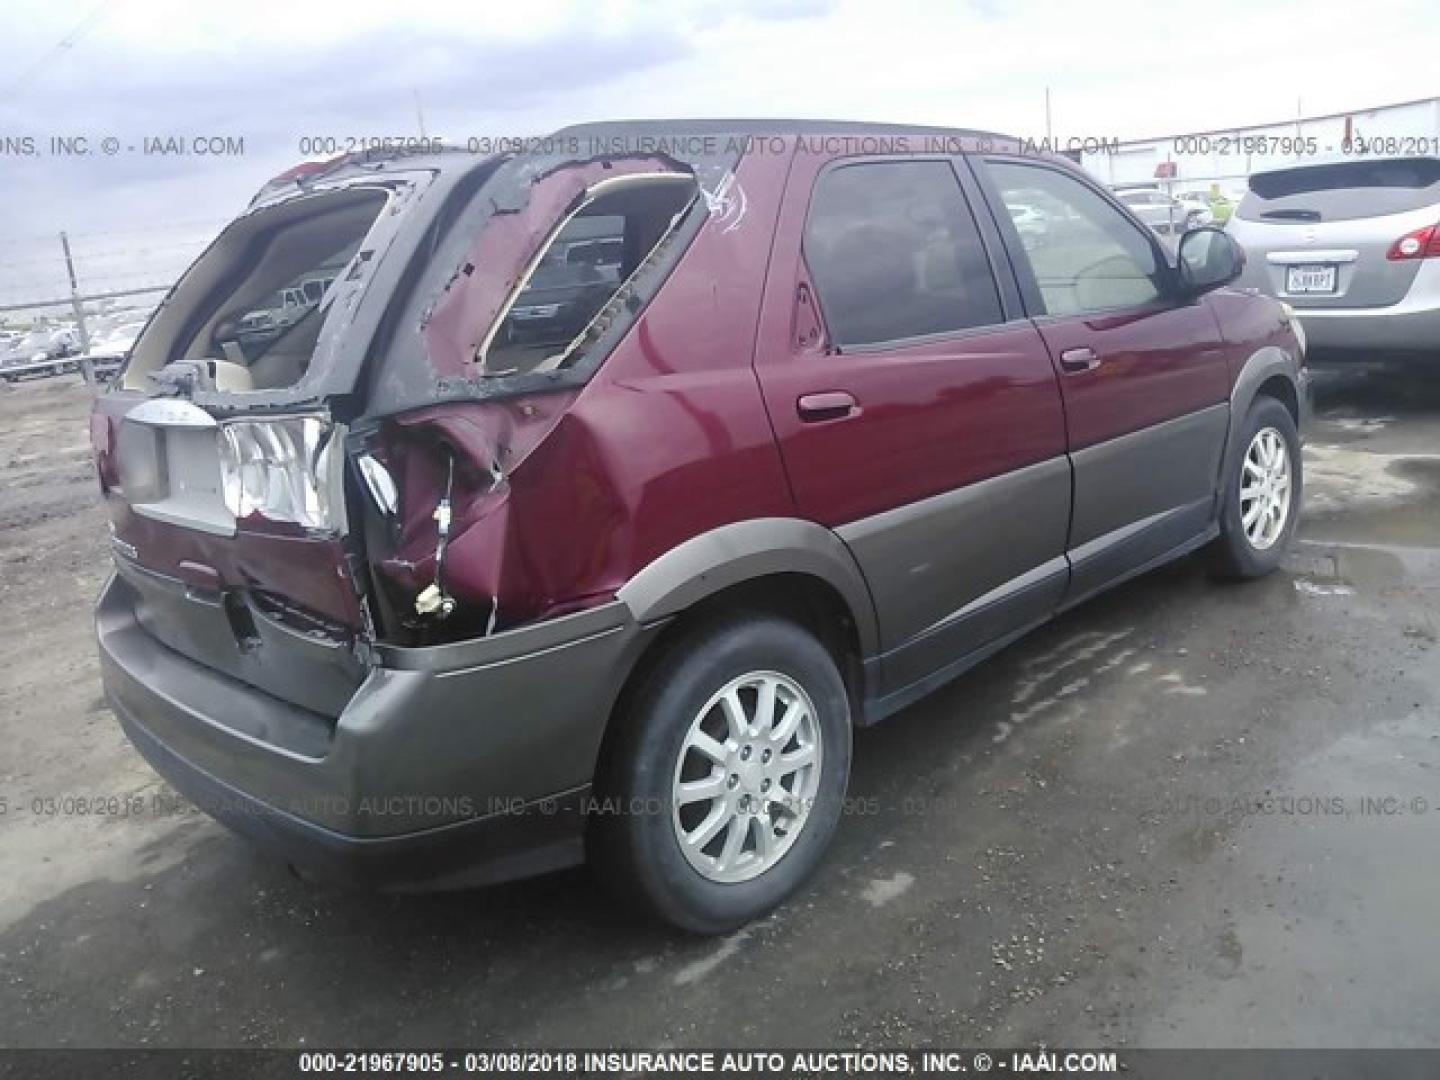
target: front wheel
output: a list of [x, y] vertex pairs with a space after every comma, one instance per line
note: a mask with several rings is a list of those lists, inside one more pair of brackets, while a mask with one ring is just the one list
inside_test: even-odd
[[1303, 469], [1298, 435], [1293, 417], [1281, 402], [1264, 395], [1256, 400], [1247, 416], [1235, 458], [1227, 467], [1220, 496], [1220, 535], [1211, 546], [1212, 567], [1223, 577], [1252, 578], [1268, 574], [1280, 565], [1297, 528], [1303, 488]]
[[701, 933], [721, 933], [764, 914], [799, 887], [820, 861], [837, 826], [848, 781], [851, 752], [851, 726], [847, 691], [833, 657], [812, 634], [785, 619], [759, 615], [730, 617], [690, 630], [653, 666], [633, 695], [598, 781], [601, 798], [591, 838], [596, 869], [613, 889], [679, 927]]

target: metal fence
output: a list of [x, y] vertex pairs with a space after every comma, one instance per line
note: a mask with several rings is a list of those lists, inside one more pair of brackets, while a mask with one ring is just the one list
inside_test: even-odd
[[52, 237], [0, 237], [0, 315], [61, 309], [72, 319], [82, 352], [91, 346], [91, 322], [104, 314], [96, 305], [165, 293], [223, 224], [214, 220], [172, 223], [154, 229], [72, 233], [62, 232]]

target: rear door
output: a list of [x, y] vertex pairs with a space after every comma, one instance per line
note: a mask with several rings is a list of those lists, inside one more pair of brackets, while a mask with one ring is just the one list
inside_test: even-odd
[[1285, 300], [1298, 309], [1382, 307], [1397, 303], [1405, 297], [1422, 263], [1419, 258], [1392, 258], [1391, 251], [1406, 236], [1435, 225], [1440, 218], [1440, 160], [1427, 158], [1358, 160], [1257, 174], [1227, 228], [1249, 255], [1241, 283]]
[[1013, 278], [994, 273], [999, 234], [972, 211], [979, 194], [950, 158], [838, 159], [801, 148], [794, 161], [779, 222], [757, 349], [757, 373], [800, 515], [836, 529], [855, 554], [875, 598], [886, 656], [883, 677], [888, 693], [904, 688], [993, 640], [1051, 614], [1063, 591], [1067, 573], [1063, 553], [1071, 486], [1057, 381], [1039, 334], [1022, 313]]
[[[1173, 276], [1158, 241], [1096, 185], [1074, 170], [1035, 159], [995, 157], [975, 162], [1001, 227], [1006, 230], [1025, 301], [1055, 363], [1063, 396], [1069, 452], [1074, 468], [1074, 508], [1067, 548], [1073, 566], [1068, 602], [1076, 602], [1119, 577], [1133, 573], [1202, 537], [1213, 520], [1219, 462], [1229, 422], [1227, 353], [1217, 321], [1203, 299], [1176, 299]], [[1038, 189], [1067, 210], [1042, 236], [1022, 239], [1010, 226], [1006, 206]]]

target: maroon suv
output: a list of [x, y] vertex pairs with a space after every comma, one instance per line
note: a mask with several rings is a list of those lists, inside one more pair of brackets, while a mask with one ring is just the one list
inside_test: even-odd
[[737, 926], [780, 901], [816, 867], [842, 813], [854, 728], [889, 716], [1067, 607], [1163, 562], [1204, 547], [1221, 573], [1248, 578], [1275, 568], [1297, 525], [1308, 382], [1286, 308], [1269, 298], [1226, 290], [1242, 259], [1223, 232], [1193, 230], [1173, 253], [1077, 167], [985, 133], [830, 123], [706, 121], [591, 125], [564, 130], [511, 156], [435, 152], [349, 157], [281, 177], [194, 263], [155, 315], [91, 423], [117, 564], [96, 615], [106, 691], [129, 737], [158, 770], [205, 809], [307, 872], [399, 889], [470, 886], [593, 859], [605, 876], [666, 919], [701, 932]]

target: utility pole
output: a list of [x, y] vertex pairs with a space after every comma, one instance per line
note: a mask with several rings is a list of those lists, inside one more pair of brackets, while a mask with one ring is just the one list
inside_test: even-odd
[[80, 342], [82, 372], [86, 383], [94, 383], [89, 360], [84, 358], [90, 347], [90, 342], [72, 256], [67, 234], [62, 230], [60, 237], [69, 281], [71, 302]]
[[1045, 108], [1045, 121], [1046, 143], [1048, 150], [1054, 153], [1052, 123], [1051, 96], [1050, 87], [1046, 86], [1044, 90]]

